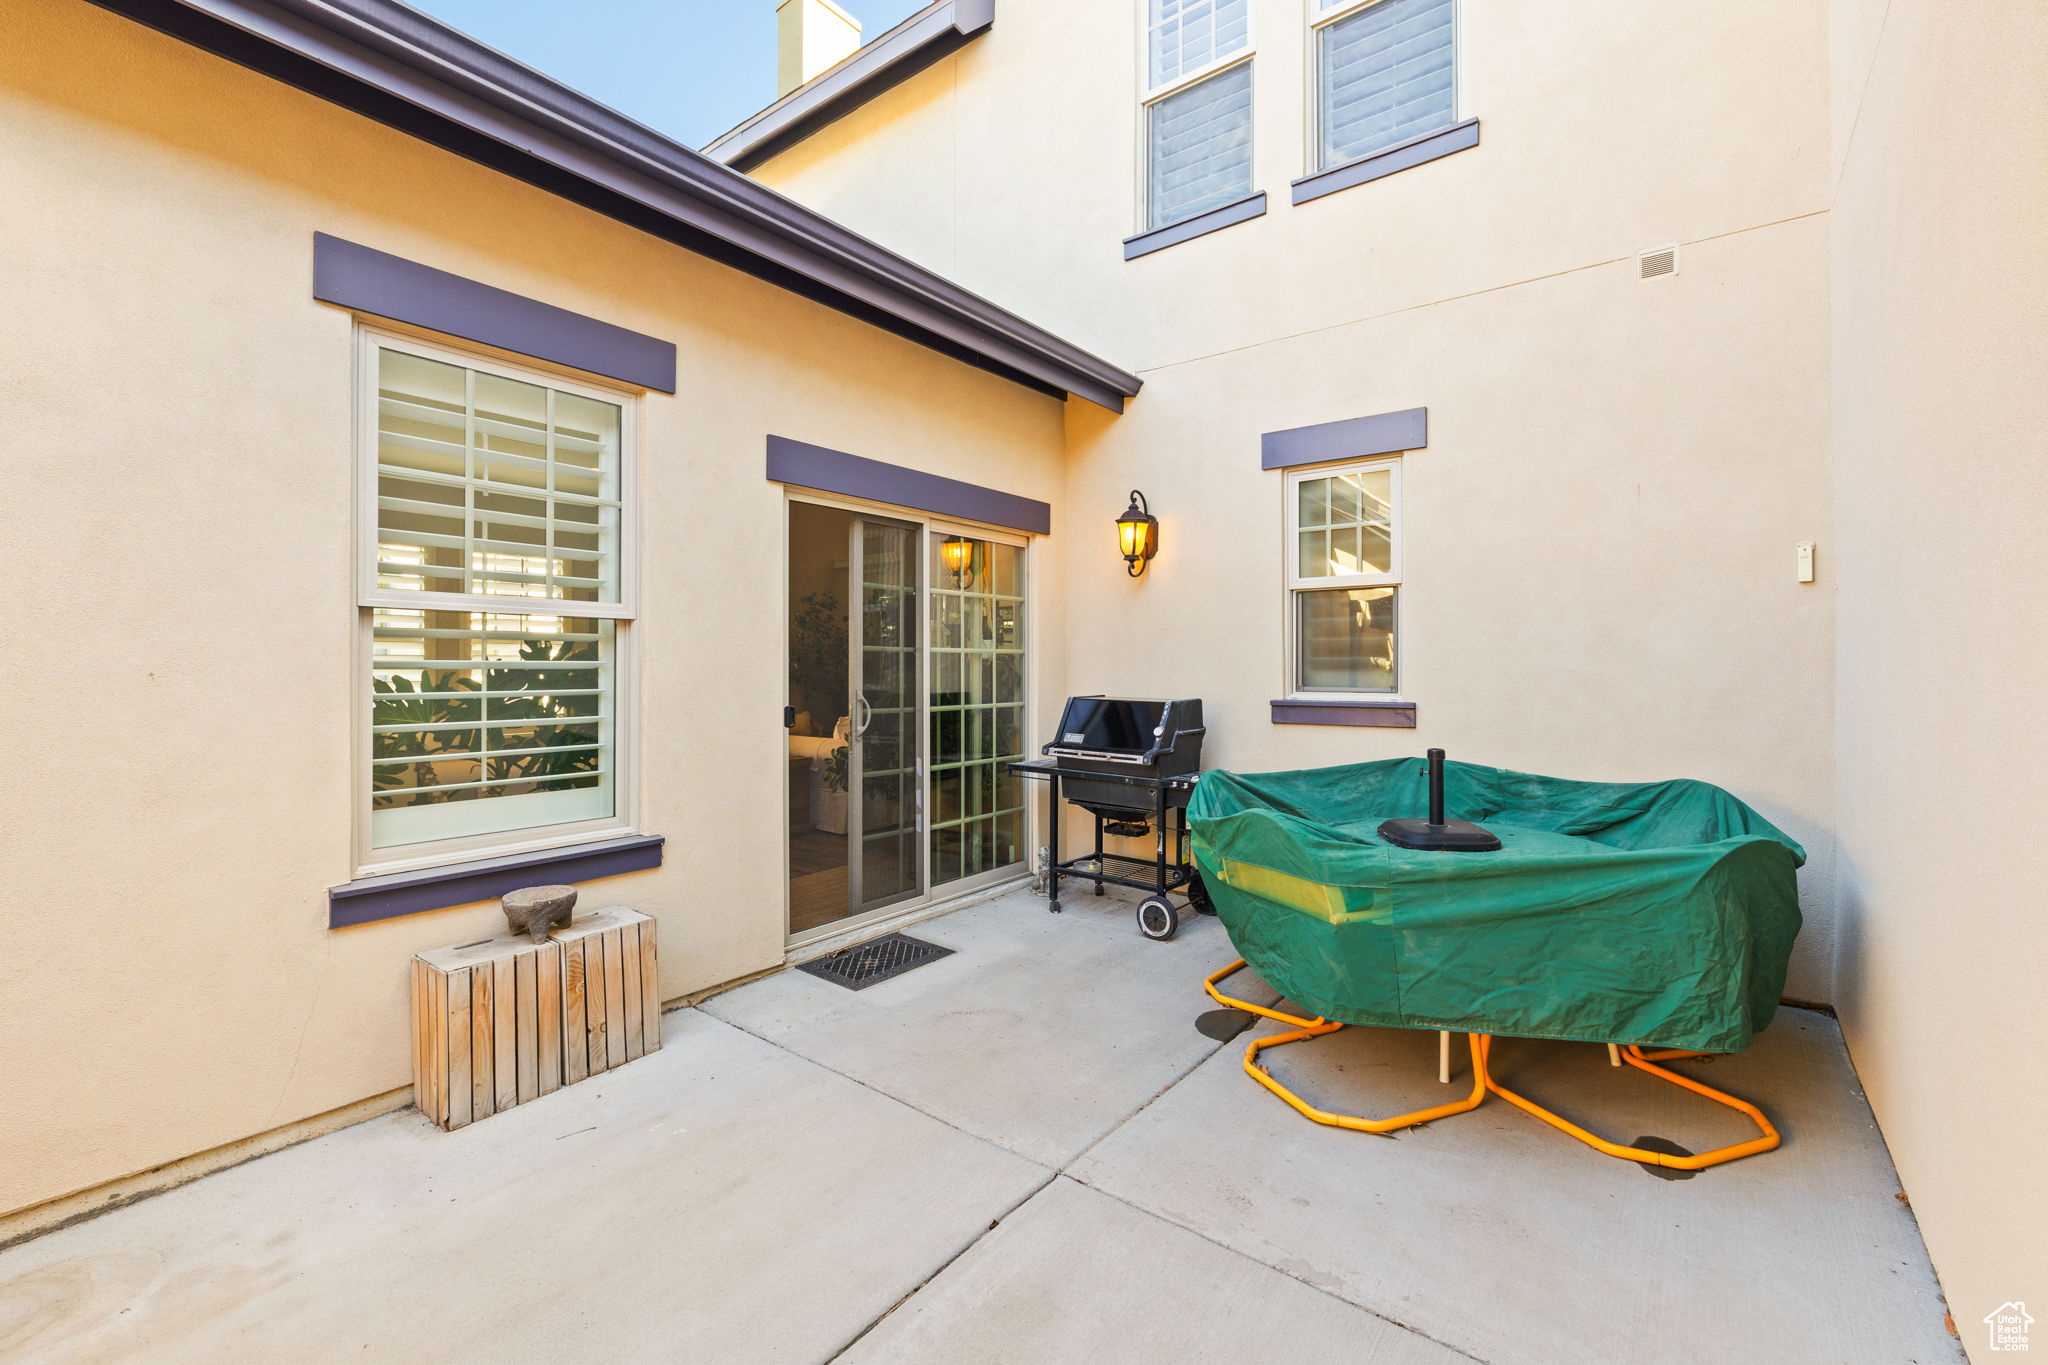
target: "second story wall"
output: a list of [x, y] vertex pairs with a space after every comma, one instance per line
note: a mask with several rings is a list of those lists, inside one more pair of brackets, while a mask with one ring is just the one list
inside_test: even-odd
[[1709, 240], [1826, 210], [1828, 177], [1827, 8], [1820, 0], [1740, 0], [1707, 8], [1646, 5], [1637, 0], [1456, 0], [1455, 121], [1478, 120], [1478, 146], [1297, 205], [1289, 186], [1316, 168], [1313, 0], [1250, 0], [1252, 190], [1267, 194], [1265, 215], [1128, 262], [1120, 243], [1144, 228], [1144, 0], [1006, 0], [990, 32], [956, 54], [756, 170], [764, 182], [1129, 366], [1143, 369], [1628, 258], [1644, 247]]

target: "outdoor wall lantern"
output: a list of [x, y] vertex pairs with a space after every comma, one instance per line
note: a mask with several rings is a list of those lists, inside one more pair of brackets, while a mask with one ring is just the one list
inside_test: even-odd
[[1158, 522], [1149, 512], [1149, 505], [1141, 491], [1131, 490], [1129, 507], [1117, 519], [1120, 551], [1126, 562], [1128, 575], [1134, 578], [1142, 576], [1146, 563], [1154, 557], [1158, 548]]
[[942, 562], [953, 577], [956, 587], [963, 587], [970, 583], [972, 578], [972, 564], [975, 544], [973, 540], [956, 535], [944, 541], [941, 547]]

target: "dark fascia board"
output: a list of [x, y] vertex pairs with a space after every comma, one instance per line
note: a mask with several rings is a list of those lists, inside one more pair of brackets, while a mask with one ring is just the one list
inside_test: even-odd
[[629, 836], [517, 855], [472, 861], [411, 872], [385, 874], [361, 879], [330, 888], [329, 928], [337, 929], [500, 897], [522, 887], [545, 884], [571, 884], [661, 866], [665, 839], [661, 836]]
[[1043, 535], [1051, 533], [1050, 506], [1045, 502], [770, 434], [767, 439], [767, 480]]
[[1314, 700], [1296, 698], [1271, 700], [1271, 723], [1278, 725], [1308, 725], [1389, 728], [1416, 728], [1416, 704], [1407, 702], [1338, 698]]
[[1263, 434], [1261, 440], [1261, 466], [1266, 471], [1422, 449], [1428, 445], [1426, 406], [1411, 409], [1331, 422]]
[[1476, 146], [1480, 140], [1480, 121], [1475, 118], [1409, 140], [1360, 159], [1291, 181], [1292, 202], [1297, 205]]
[[1082, 397], [1119, 413], [1140, 379], [735, 172], [393, 0], [91, 0], [100, 6], [452, 152], [933, 349], [1049, 395]]
[[938, 0], [703, 148], [704, 155], [740, 171], [750, 171], [978, 38], [993, 25], [995, 0]]
[[1127, 238], [1122, 242], [1124, 260], [1130, 260], [1261, 216], [1267, 211], [1267, 197], [1265, 192], [1258, 192], [1243, 198], [1168, 225]]
[[315, 233], [314, 296], [322, 301], [623, 381], [637, 387], [674, 393], [678, 352], [675, 344], [323, 233]]

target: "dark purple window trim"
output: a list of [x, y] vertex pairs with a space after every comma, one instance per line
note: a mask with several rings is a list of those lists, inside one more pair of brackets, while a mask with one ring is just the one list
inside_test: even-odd
[[678, 348], [672, 343], [316, 231], [314, 242], [314, 297], [322, 301], [627, 382], [639, 387], [671, 393], [675, 392]]
[[1416, 704], [1408, 702], [1332, 698], [1328, 700], [1285, 699], [1271, 701], [1271, 724], [1292, 725], [1354, 726], [1385, 728], [1416, 728]]
[[1124, 260], [1129, 261], [1186, 241], [1262, 216], [1266, 212], [1267, 195], [1261, 191], [1213, 209], [1124, 239], [1122, 245]]
[[661, 836], [635, 836], [450, 865], [425, 870], [368, 877], [330, 888], [329, 928], [336, 929], [494, 898], [524, 886], [558, 883], [571, 884], [661, 866], [665, 839]]
[[1263, 434], [1261, 442], [1261, 468], [1270, 470], [1402, 452], [1427, 447], [1427, 407], [1404, 410]]
[[1480, 122], [1475, 118], [1415, 138], [1354, 161], [1300, 178], [1291, 183], [1293, 203], [1299, 205], [1478, 145], [1480, 140]]
[[766, 478], [773, 481], [935, 513], [1041, 535], [1050, 534], [1050, 507], [1047, 503], [770, 434], [767, 439]]

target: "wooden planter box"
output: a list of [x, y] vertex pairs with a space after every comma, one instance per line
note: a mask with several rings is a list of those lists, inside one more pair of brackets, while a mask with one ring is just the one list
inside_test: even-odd
[[639, 1058], [661, 1046], [655, 922], [639, 912], [614, 907], [576, 918], [542, 945], [523, 935], [502, 934], [468, 944], [417, 954], [412, 965], [415, 1103], [431, 1120], [451, 1130]]

